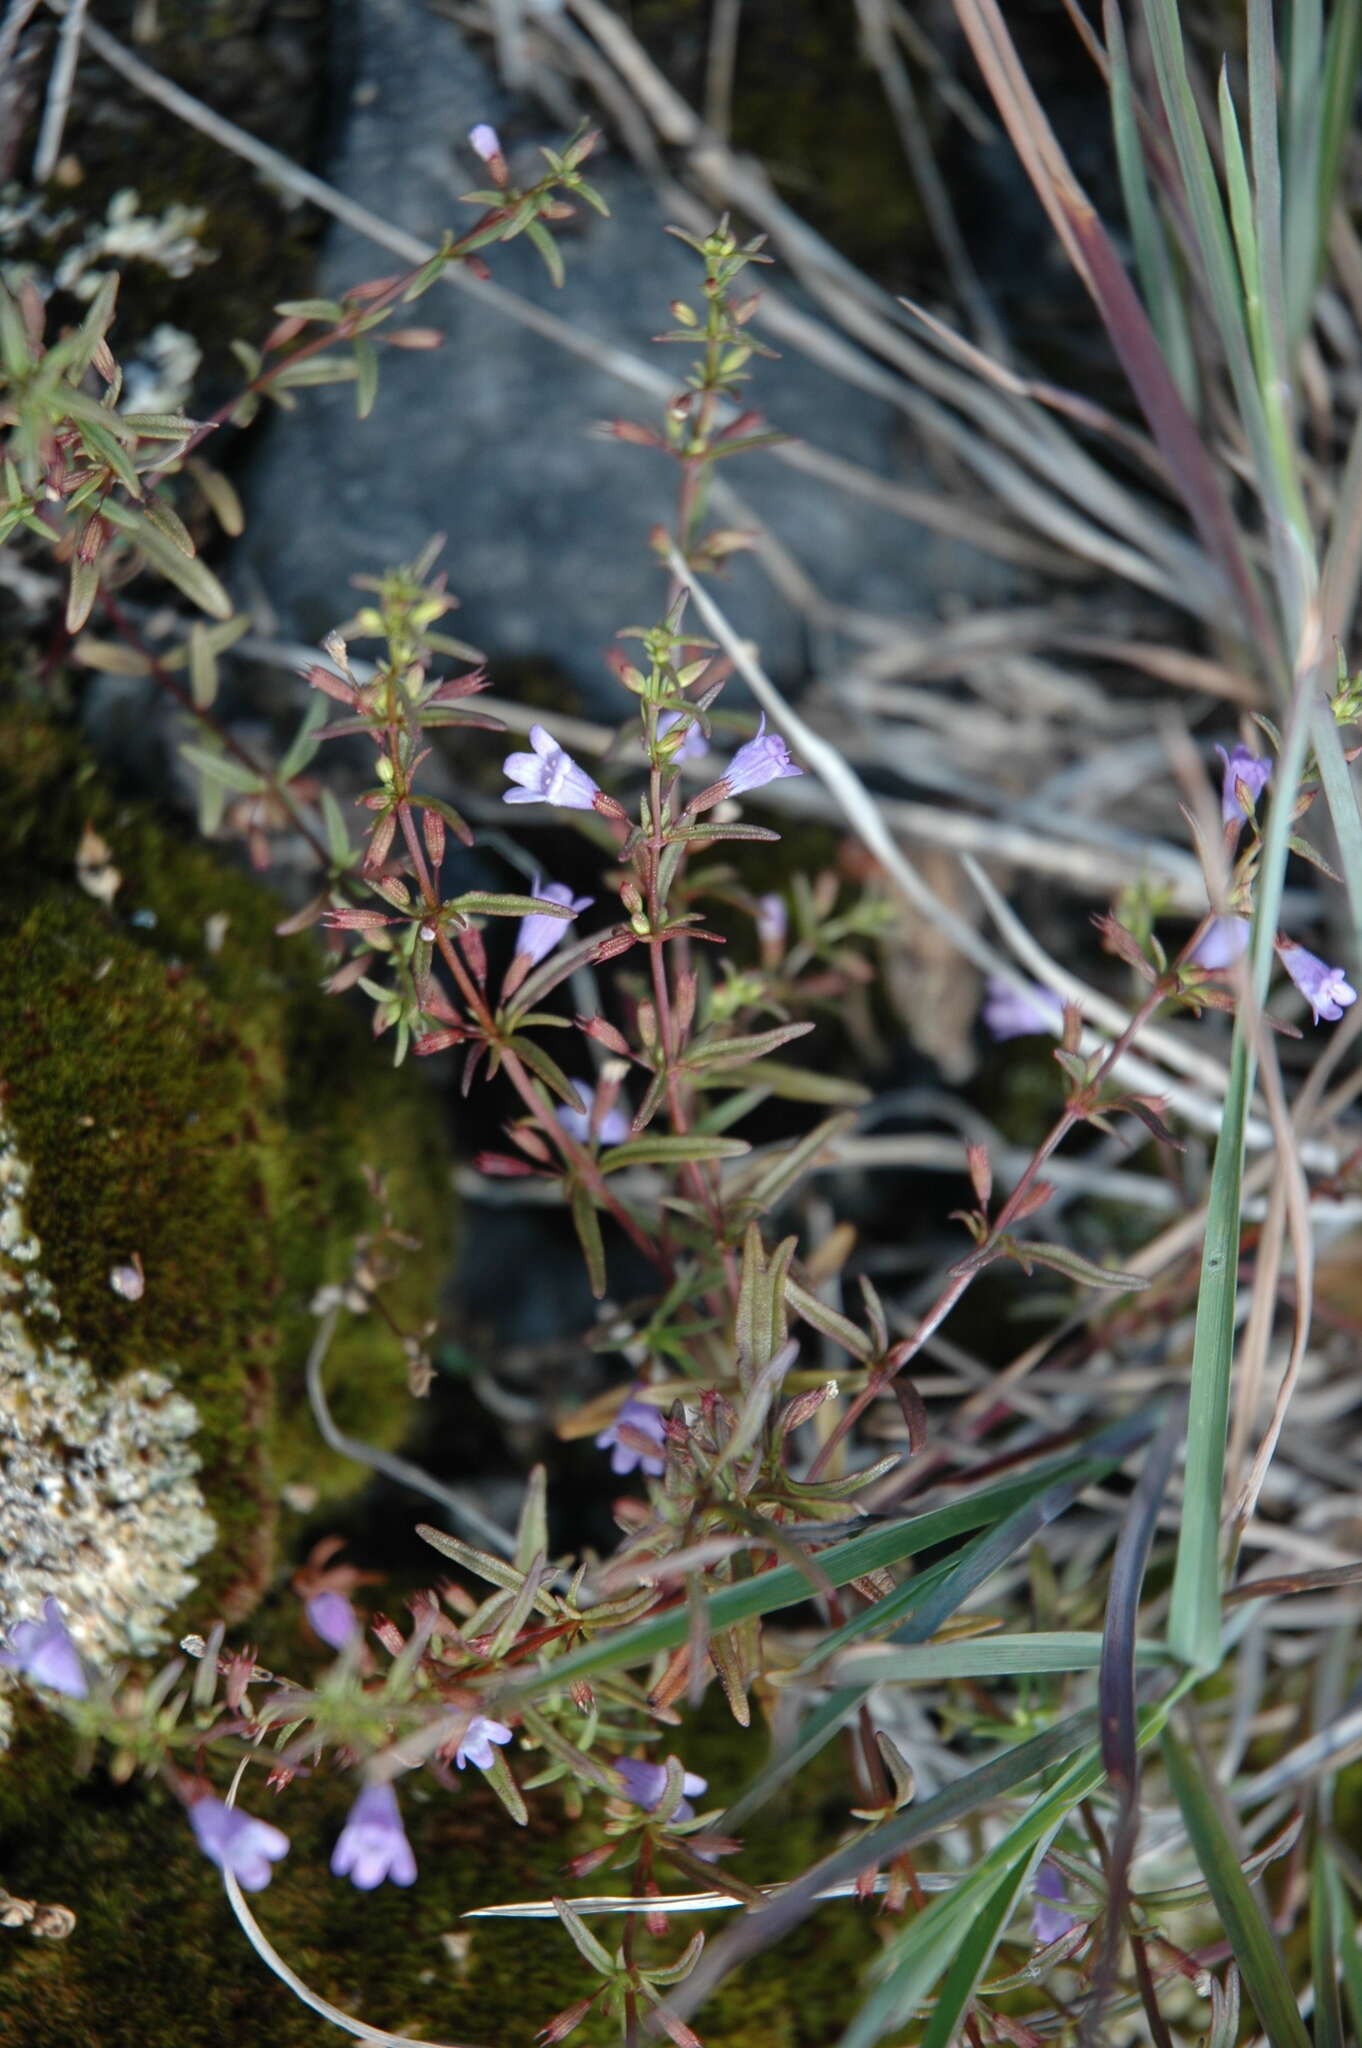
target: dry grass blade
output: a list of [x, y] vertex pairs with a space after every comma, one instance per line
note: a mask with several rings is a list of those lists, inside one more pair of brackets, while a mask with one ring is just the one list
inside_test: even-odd
[[1074, 267], [1092, 296], [1109, 338], [1210, 557], [1220, 563], [1260, 644], [1271, 645], [1271, 629], [1258, 587], [1245, 557], [1220, 480], [1167, 364], [1150, 322], [1099, 219], [1074, 175], [1020, 63], [996, 0], [956, 0], [957, 12], [1023, 164]]

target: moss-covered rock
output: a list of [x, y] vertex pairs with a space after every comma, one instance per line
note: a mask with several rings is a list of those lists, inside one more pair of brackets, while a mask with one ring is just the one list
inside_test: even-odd
[[[354, 1785], [327, 1777], [297, 1781], [276, 1804], [251, 1777], [242, 1804], [286, 1826], [292, 1846], [265, 1893], [249, 1902], [275, 1949], [312, 1989], [367, 2023], [430, 2041], [527, 2048], [550, 2017], [590, 1991], [595, 1981], [556, 1922], [462, 1920], [470, 1907], [621, 1888], [609, 1873], [585, 1886], [568, 1878], [563, 1865], [589, 1841], [590, 1813], [575, 1829], [560, 1821], [553, 1791], [531, 1796], [530, 1825], [518, 1830], [471, 1770], [453, 1793], [414, 1779], [402, 1784], [402, 1813], [419, 1865], [414, 1887], [359, 1894], [326, 1867]], [[61, 1830], [37, 1828], [0, 1785], [5, 1885], [17, 1895], [73, 1909], [77, 1925], [62, 1944], [11, 1934], [0, 1948], [0, 2048], [222, 2048], [315, 2048], [336, 2036], [266, 1971], [235, 1924], [216, 1874], [202, 1858], [174, 1801], [157, 1787], [112, 1787], [97, 1774], [68, 1794]], [[706, 2048], [828, 2048], [855, 2009], [862, 1972], [878, 1947], [875, 1909], [844, 1900], [823, 1908], [816, 1922], [730, 1979], [695, 2019]], [[831, 1843], [843, 1818], [838, 1755], [830, 1751], [751, 1826], [738, 1868], [754, 1882], [792, 1876]], [[708, 1773], [721, 1800], [757, 1767], [763, 1738], [707, 1716], [709, 1732], [687, 1737], [686, 1757]], [[687, 1914], [656, 1940], [636, 1928], [638, 1957], [673, 1960], [699, 1924], [717, 1934], [729, 1915], [699, 1921]], [[572, 2037], [585, 2048], [618, 2048], [619, 2033], [594, 2013]], [[15, 1763], [38, 1766], [44, 1798], [52, 1795], [53, 1759], [16, 1749]], [[591, 1923], [612, 1950], [625, 1926], [616, 1916]]]
[[[13, 715], [0, 723], [0, 1072], [7, 1223], [1, 1254], [5, 1396], [0, 1434], [0, 1520], [26, 1540], [0, 1564], [0, 1612], [8, 1619], [59, 1593], [86, 1648], [143, 1651], [163, 1635], [194, 1577], [196, 1619], [248, 1614], [272, 1573], [280, 1495], [293, 1482], [320, 1500], [355, 1486], [357, 1469], [320, 1444], [302, 1382], [316, 1289], [344, 1280], [356, 1236], [378, 1220], [364, 1168], [382, 1173], [395, 1221], [424, 1242], [383, 1293], [398, 1327], [417, 1328], [431, 1315], [449, 1251], [450, 1199], [443, 1148], [420, 1076], [392, 1073], [353, 1014], [318, 993], [306, 942], [276, 938], [277, 902], [139, 809], [118, 806], [71, 743], [52, 727]], [[402, 1347], [370, 1318], [345, 1325], [326, 1369], [339, 1422], [370, 1441], [391, 1446], [410, 1422]], [[95, 899], [76, 882], [76, 851], [91, 828], [123, 880], [110, 902]], [[136, 1257], [145, 1279], [140, 1294], [111, 1278]]]

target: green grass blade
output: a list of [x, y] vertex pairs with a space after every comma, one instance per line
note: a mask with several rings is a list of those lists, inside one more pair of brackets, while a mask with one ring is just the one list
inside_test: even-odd
[[1104, 27], [1108, 61], [1113, 134], [1123, 199], [1145, 303], [1170, 371], [1188, 409], [1195, 412], [1198, 393], [1198, 373], [1185, 304], [1175, 274], [1168, 242], [1151, 190], [1140, 132], [1123, 20], [1115, 0], [1104, 0]]
[[833, 1739], [857, 1711], [865, 1696], [866, 1687], [858, 1685], [833, 1690], [803, 1722], [794, 1741], [781, 1750], [757, 1775], [719, 1821], [718, 1833], [733, 1833], [809, 1763]]
[[[1244, 1125], [1256, 1070], [1249, 1028], [1242, 1013], [1236, 1016], [1227, 1091], [1212, 1175], [1195, 1326], [1182, 1515], [1170, 1606], [1168, 1641], [1177, 1654], [1197, 1670], [1209, 1673], [1219, 1665], [1221, 1638], [1220, 1527], [1234, 1336], [1234, 1311], [1239, 1248]], [[1291, 818], [1309, 736], [1310, 685], [1307, 677], [1292, 706], [1274, 779], [1274, 795], [1264, 838], [1253, 924], [1251, 971], [1255, 1004], [1263, 1004], [1272, 970]]]
[[1325, 1880], [1331, 1900], [1331, 1920], [1354, 2040], [1362, 2041], [1362, 1950], [1358, 1944], [1355, 1913], [1336, 1861], [1331, 1852], [1325, 1866]]
[[[1100, 1475], [1091, 1465], [1098, 1459], [1108, 1471], [1151, 1433], [1158, 1417], [1140, 1412], [1093, 1436], [1083, 1457], [1053, 1462], [1022, 1478], [997, 1483], [948, 1506], [850, 1538], [817, 1554], [816, 1567], [824, 1582], [837, 1587], [1027, 1508], [1050, 1490], [1084, 1473], [1083, 1483]], [[683, 1604], [633, 1627], [613, 1631], [581, 1649], [524, 1674], [505, 1697], [561, 1687], [570, 1680], [643, 1660], [686, 1641], [690, 1630], [689, 1610]], [[811, 1574], [788, 1564], [719, 1590], [705, 1604], [706, 1628], [711, 1633], [809, 1599]]]
[[1234, 1342], [1234, 1319], [1240, 1234], [1243, 1136], [1249, 1098], [1251, 1057], [1248, 1036], [1237, 1019], [1226, 1096], [1212, 1174], [1197, 1305], [1187, 1430], [1183, 1509], [1179, 1532], [1168, 1628], [1169, 1644], [1196, 1671], [1216, 1670], [1221, 1654], [1221, 1514]]
[[1040, 1856], [1034, 1853], [1019, 1860], [973, 1919], [939, 1991], [922, 2037], [921, 2048], [951, 2048], [958, 2038], [976, 1990], [1003, 1933], [1035, 1871]]
[[[1294, 299], [1291, 292], [1291, 273], [1288, 269], [1288, 304], [1293, 316], [1292, 335], [1298, 338], [1305, 332], [1313, 290], [1321, 271], [1328, 229], [1336, 198], [1344, 145], [1350, 131], [1362, 57], [1362, 10], [1350, 0], [1340, 0], [1330, 22], [1324, 55], [1322, 113], [1318, 96], [1308, 101], [1307, 133], [1312, 125], [1318, 134], [1317, 188], [1315, 193], [1313, 266], [1308, 280], [1296, 286]], [[1293, 225], [1297, 215], [1293, 202], [1287, 216], [1288, 226]]]
[[[1329, 186], [1327, 199], [1320, 183], [1324, 141], [1320, 102], [1326, 91], [1323, 25], [1320, 0], [1291, 0], [1289, 32], [1284, 37], [1281, 124], [1284, 161], [1284, 269], [1289, 328], [1293, 348], [1302, 340], [1308, 324], [1322, 245], [1320, 203], [1324, 204], [1326, 221], [1333, 188]], [[1335, 16], [1358, 15], [1353, 0], [1343, 0]]]
[[1322, 700], [1314, 705], [1312, 734], [1326, 802], [1337, 839], [1355, 943], [1362, 938], [1362, 815], [1359, 811], [1357, 791], [1344, 751], [1341, 735], [1329, 704]]
[[1142, 0], [1160, 92], [1183, 183], [1201, 271], [1208, 290], [1240, 416], [1252, 453], [1259, 489], [1272, 524], [1280, 533], [1293, 532], [1308, 558], [1310, 550], [1308, 526], [1301, 504], [1288, 493], [1272, 444], [1250, 344], [1245, 305], [1230, 232], [1211, 154], [1188, 73], [1177, 0]]
[[1330, 1881], [1331, 1874], [1328, 1854], [1322, 1842], [1317, 1842], [1312, 1860], [1309, 1921], [1311, 1957], [1311, 1980], [1314, 1993], [1314, 2048], [1346, 2048], [1338, 1980], [1337, 1895]]
[[1244, 1873], [1203, 1770], [1169, 1729], [1164, 1732], [1162, 1745], [1165, 1764], [1197, 1861], [1210, 1891], [1248, 1993], [1272, 2048], [1311, 2048], [1276, 1940]]
[[[902, 1648], [869, 1648], [842, 1656], [832, 1675], [845, 1681], [854, 1677], [869, 1684], [1049, 1673], [1068, 1673], [1099, 1668], [1104, 1638], [1099, 1631], [1063, 1631], [979, 1636]], [[1145, 1665], [1169, 1662], [1171, 1654], [1163, 1644], [1143, 1643], [1135, 1644], [1135, 1661]]]

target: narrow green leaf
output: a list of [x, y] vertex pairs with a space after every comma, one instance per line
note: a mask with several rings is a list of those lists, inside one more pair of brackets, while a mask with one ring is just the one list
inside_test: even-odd
[[277, 779], [282, 783], [288, 783], [301, 774], [318, 752], [322, 737], [321, 731], [328, 714], [327, 700], [318, 694], [309, 699], [298, 728], [276, 770]]
[[263, 778], [232, 758], [197, 745], [184, 744], [179, 751], [201, 774], [222, 787], [241, 794], [258, 794], [264, 786]]
[[[1027, 1511], [1051, 1489], [1079, 1479], [1087, 1484], [1094, 1459], [1110, 1460], [1107, 1469], [1152, 1432], [1152, 1418], [1137, 1414], [1096, 1436], [1080, 1458], [1052, 1462], [1029, 1475], [983, 1488], [961, 1500], [901, 1522], [872, 1529], [815, 1554], [819, 1574], [836, 1587], [1014, 1514]], [[683, 1604], [551, 1662], [524, 1677], [514, 1690], [537, 1691], [557, 1687], [569, 1679], [647, 1659], [688, 1639], [689, 1613]], [[709, 1633], [808, 1599], [808, 1574], [792, 1565], [781, 1565], [748, 1581], [722, 1588], [706, 1601], [706, 1627]]]
[[[767, 1059], [744, 1062], [740, 1072], [744, 1096], [774, 1095], [782, 1099], [814, 1103], [826, 1106], [859, 1107], [871, 1099], [871, 1091], [852, 1081], [811, 1068], [806, 1069]], [[695, 1086], [706, 1089], [718, 1089], [728, 1085], [729, 1069], [709, 1067], [695, 1077]], [[707, 1120], [717, 1112], [709, 1111]]]
[[1274, 1934], [1244, 1874], [1217, 1805], [1216, 1797], [1202, 1765], [1189, 1754], [1170, 1728], [1162, 1736], [1164, 1763], [1192, 1845], [1248, 1992], [1273, 2048], [1311, 2048]]
[[280, 302], [272, 310], [282, 318], [298, 318], [336, 323], [344, 317], [344, 308], [337, 300], [321, 297], [314, 297]]
[[597, 1211], [589, 1191], [579, 1182], [573, 1181], [570, 1202], [573, 1221], [586, 1264], [592, 1292], [595, 1299], [602, 1299], [606, 1290], [606, 1270], [604, 1248]]
[[1139, 1291], [1149, 1285], [1148, 1280], [1140, 1275], [1103, 1267], [1066, 1245], [1046, 1241], [1003, 1239], [1008, 1254], [1029, 1271], [1031, 1264], [1038, 1264], [1059, 1272], [1078, 1283], [1098, 1289], [1119, 1292]]
[[198, 423], [182, 415], [170, 413], [139, 413], [122, 414], [124, 425], [135, 431], [139, 438], [170, 441], [189, 438], [195, 431]]
[[954, 1960], [935, 1999], [921, 2039], [921, 2048], [950, 2048], [959, 2039], [971, 2003], [979, 1983], [1040, 1859], [1038, 1852], [1019, 1858], [970, 1920]]
[[1362, 2042], [1362, 1951], [1357, 1940], [1356, 1915], [1334, 1855], [1331, 1850], [1324, 1870], [1332, 1902], [1332, 1924], [1354, 2039]]
[[104, 463], [109, 467], [134, 499], [141, 499], [144, 494], [141, 479], [131, 459], [116, 437], [102, 421], [84, 418], [79, 424], [81, 439], [87, 454], [93, 464]]
[[631, 1139], [602, 1153], [600, 1163], [602, 1172], [608, 1173], [639, 1165], [671, 1165], [743, 1156], [752, 1149], [744, 1140], [694, 1133], [649, 1135]]
[[536, 1041], [523, 1037], [513, 1037], [508, 1044], [524, 1063], [567, 1107], [580, 1115], [587, 1115], [587, 1106], [578, 1093], [575, 1085]]
[[785, 1281], [785, 1296], [792, 1309], [804, 1320], [831, 1338], [850, 1354], [867, 1364], [876, 1355], [873, 1341], [851, 1320], [787, 1277]]
[[769, 1209], [785, 1196], [810, 1168], [827, 1145], [853, 1125], [854, 1119], [849, 1113], [826, 1119], [792, 1145], [781, 1149], [761, 1164], [752, 1180], [743, 1182], [739, 1192], [759, 1210]]
[[288, 362], [268, 374], [268, 388], [273, 391], [320, 386], [355, 380], [359, 374], [355, 359], [321, 354], [293, 362]]
[[1328, 701], [1320, 699], [1313, 708], [1312, 733], [1326, 803], [1338, 842], [1355, 943], [1362, 935], [1362, 819], [1352, 772], [1345, 757], [1341, 736]]
[[376, 349], [368, 341], [356, 336], [352, 342], [355, 364], [356, 398], [356, 411], [358, 419], [365, 420], [370, 416], [377, 395], [379, 378], [379, 361]]
[[525, 232], [543, 260], [553, 285], [559, 289], [565, 281], [565, 268], [562, 255], [552, 235], [540, 220], [532, 220], [526, 223]]
[[171, 544], [141, 513], [107, 498], [102, 505], [103, 516], [136, 542], [149, 562], [211, 616], [226, 621], [234, 615], [231, 600], [212, 572], [198, 559], [185, 556], [178, 547]]
[[72, 560], [65, 617], [66, 631], [71, 634], [78, 633], [89, 618], [99, 587], [99, 566], [97, 562], [86, 562], [77, 558]]
[[201, 622], [196, 621], [191, 625], [189, 643], [189, 665], [192, 700], [198, 709], [205, 710], [211, 707], [217, 695], [218, 683], [217, 662], [208, 638], [207, 630]]
[[[1314, 239], [1313, 264], [1309, 276], [1302, 278], [1292, 262], [1300, 260], [1292, 242], [1297, 222], [1307, 218], [1306, 205], [1289, 186], [1287, 222], [1288, 303], [1293, 342], [1303, 335], [1316, 282], [1320, 274], [1329, 224], [1336, 201], [1344, 146], [1351, 129], [1362, 55], [1362, 8], [1343, 0], [1333, 10], [1325, 48], [1322, 115], [1318, 98], [1304, 86], [1301, 129], [1305, 138], [1317, 137], [1318, 180], [1312, 213]], [[1294, 141], [1297, 128], [1293, 93], [1288, 95], [1288, 135]]]
[[1186, 309], [1175, 275], [1167, 240], [1151, 191], [1138, 120], [1122, 14], [1116, 0], [1104, 0], [1104, 21], [1115, 146], [1122, 193], [1144, 299], [1170, 371], [1185, 403], [1192, 409], [1197, 400], [1198, 372]]
[[685, 1064], [688, 1069], [699, 1069], [718, 1063], [733, 1068], [776, 1051], [786, 1044], [809, 1033], [815, 1028], [812, 1022], [802, 1022], [778, 1027], [748, 1036], [723, 1038], [703, 1042], [688, 1049], [685, 1056]]
[[[902, 1649], [870, 1647], [842, 1654], [833, 1668], [832, 1677], [843, 1684], [854, 1679], [870, 1684], [1077, 1671], [1096, 1669], [1100, 1665], [1103, 1637], [1095, 1630], [1008, 1635], [1002, 1634], [928, 1643]], [[1172, 1653], [1164, 1645], [1150, 1642], [1135, 1645], [1136, 1661], [1145, 1665], [1171, 1662]]]
[[1338, 1980], [1339, 1969], [1336, 1895], [1330, 1883], [1329, 1856], [1323, 1842], [1316, 1841], [1311, 1867], [1309, 1924], [1311, 1959], [1311, 1982], [1314, 1994], [1314, 2048], [1346, 2048]]
[[[522, 917], [534, 914], [570, 921], [573, 913], [564, 906], [522, 894], [473, 891], [453, 899], [446, 907], [464, 917], [473, 915]], [[445, 806], [428, 803], [427, 807], [440, 809], [445, 815]]]
[[153, 494], [144, 500], [142, 509], [147, 519], [169, 543], [183, 555], [192, 558], [195, 554], [194, 543], [183, 523], [171, 507]]

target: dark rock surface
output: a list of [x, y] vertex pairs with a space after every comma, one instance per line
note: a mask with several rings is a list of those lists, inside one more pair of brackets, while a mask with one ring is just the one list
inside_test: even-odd
[[[238, 593], [264, 592], [287, 630], [313, 638], [340, 621], [354, 605], [346, 578], [411, 556], [434, 531], [449, 536], [444, 561], [463, 606], [454, 628], [496, 657], [547, 658], [613, 710], [620, 700], [599, 659], [618, 626], [651, 623], [662, 605], [663, 578], [647, 547], [648, 530], [674, 512], [675, 472], [664, 456], [591, 435], [593, 423], [622, 413], [648, 420], [647, 400], [467, 295], [438, 287], [421, 302], [416, 317], [447, 332], [446, 346], [431, 355], [384, 351], [380, 396], [368, 422], [355, 421], [351, 386], [306, 391], [296, 411], [272, 421], [247, 477], [248, 537], [237, 558]], [[515, 173], [528, 182], [540, 167], [534, 142], [562, 139], [518, 114], [461, 32], [418, 0], [348, 0], [337, 50], [339, 129], [329, 180], [380, 215], [429, 240], [470, 217], [459, 196], [482, 180], [465, 136], [476, 121], [501, 127]], [[591, 167], [612, 214], [567, 224], [562, 236], [568, 282], [556, 293], [526, 241], [490, 252], [495, 278], [598, 338], [650, 355], [681, 383], [685, 351], [650, 347], [675, 296], [697, 297], [698, 261], [671, 235], [653, 193], [629, 163], [603, 149]], [[900, 616], [920, 609], [942, 566], [943, 546], [867, 503], [812, 489], [766, 455], [735, 464], [731, 479], [832, 598]], [[752, 395], [774, 423], [885, 474], [906, 473], [897, 414], [793, 355], [753, 365]], [[805, 628], [750, 557], [734, 562], [727, 603], [739, 628], [759, 642], [772, 669], [788, 678], [806, 668]], [[392, 259], [348, 230], [330, 228], [315, 288], [325, 294], [396, 267]]]

